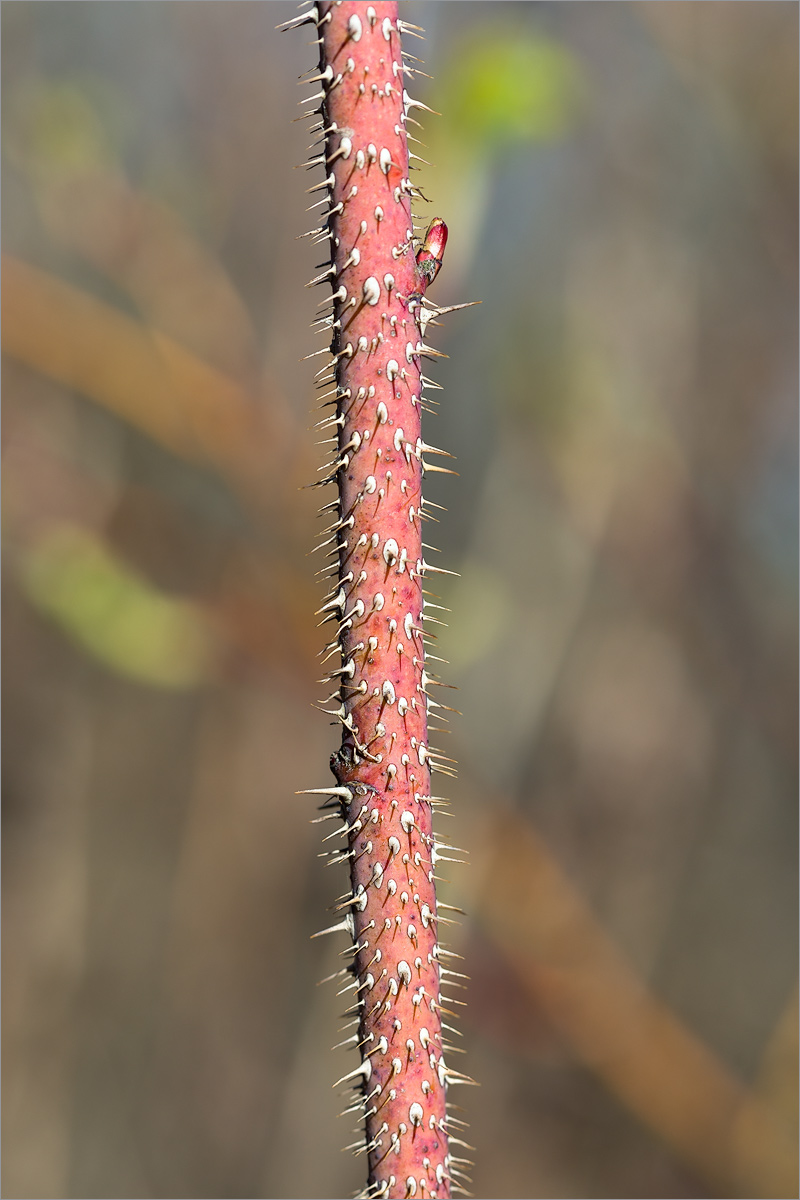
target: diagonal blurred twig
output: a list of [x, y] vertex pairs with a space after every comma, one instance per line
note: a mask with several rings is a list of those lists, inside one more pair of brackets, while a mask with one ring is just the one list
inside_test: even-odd
[[253, 481], [268, 470], [272, 439], [268, 438], [263, 412], [239, 386], [168, 337], [144, 326], [99, 300], [7, 254], [2, 258], [2, 345], [5, 353], [99, 403], [179, 456], [211, 465], [242, 482]]
[[494, 851], [487, 864], [489, 883], [482, 898], [482, 916], [520, 980], [576, 1054], [637, 1117], [657, 1133], [680, 1157], [724, 1195], [783, 1197], [797, 1196], [797, 1150], [793, 1132], [770, 1108], [750, 1093], [647, 987], [587, 907], [529, 825], [508, 812], [499, 823]]

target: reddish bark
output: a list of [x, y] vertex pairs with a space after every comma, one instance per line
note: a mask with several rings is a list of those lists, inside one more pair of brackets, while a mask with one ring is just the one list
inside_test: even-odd
[[446, 1106], [447, 1069], [442, 1044], [438, 916], [434, 882], [436, 850], [432, 826], [431, 767], [447, 769], [428, 744], [429, 676], [425, 668], [423, 579], [427, 571], [422, 546], [422, 478], [425, 453], [438, 453], [421, 440], [422, 299], [440, 265], [448, 230], [438, 218], [415, 257], [406, 123], [411, 102], [405, 92], [396, 2], [319, 3], [309, 14], [320, 33], [320, 66], [309, 100], [321, 112], [325, 198], [318, 240], [331, 246], [332, 266], [317, 278], [331, 281], [333, 292], [331, 327], [334, 364], [327, 379], [336, 449], [325, 480], [338, 483], [339, 497], [328, 541], [339, 562], [333, 590], [323, 610], [339, 626], [328, 657], [341, 651], [341, 666], [330, 672], [339, 690], [330, 698], [343, 728], [342, 746], [330, 762], [338, 784], [331, 792], [345, 824], [352, 890], [338, 905], [337, 927], [351, 931], [354, 942], [352, 993], [361, 1063], [345, 1080], [354, 1079], [359, 1093], [350, 1109], [365, 1118], [369, 1179], [365, 1196], [449, 1197], [451, 1188]]

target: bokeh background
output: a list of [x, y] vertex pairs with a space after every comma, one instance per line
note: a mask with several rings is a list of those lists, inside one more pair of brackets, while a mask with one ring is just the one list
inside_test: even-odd
[[[445, 898], [468, 912], [450, 942], [467, 960], [462, 1067], [482, 1085], [453, 1093], [470, 1123], [477, 1197], [797, 1196], [797, 282], [798, 8], [793, 3], [409, 3], [402, 14], [429, 34], [406, 47], [427, 63], [410, 90], [442, 116], [424, 116], [419, 182], [452, 233], [434, 296], [440, 303], [482, 300], [437, 330], [441, 406], [425, 436], [457, 455], [459, 476], [431, 480], [442, 564], [461, 573], [438, 590], [453, 616], [439, 638], [457, 709], [448, 743], [460, 764], [446, 840], [470, 851], [471, 867], [453, 866]], [[322, 255], [308, 243], [306, 143], [296, 79], [315, 64], [308, 31], [275, 32], [297, 9], [281, 3], [8, 3], [2, 5], [4, 514], [3, 1195], [10, 1197], [340, 1197], [360, 1186], [362, 1165], [339, 1149], [353, 1138], [330, 1083], [350, 1067], [336, 1037], [343, 1001], [315, 982], [336, 968], [339, 943], [309, 940], [344, 884], [322, 863], [313, 803], [294, 790], [325, 785], [337, 734], [311, 706], [320, 696], [316, 505], [313, 371], [315, 293], [302, 288]]]

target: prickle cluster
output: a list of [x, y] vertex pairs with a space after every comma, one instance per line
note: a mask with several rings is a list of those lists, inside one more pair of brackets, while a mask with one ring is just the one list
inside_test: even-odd
[[322, 661], [334, 660], [323, 682], [335, 685], [323, 708], [342, 725], [342, 745], [330, 762], [336, 785], [308, 790], [328, 797], [321, 820], [341, 819], [329, 861], [349, 863], [351, 889], [335, 903], [335, 922], [321, 933], [342, 932], [351, 936], [340, 978], [353, 1004], [347, 1011], [352, 1032], [342, 1044], [357, 1047], [361, 1062], [338, 1081], [355, 1089], [345, 1112], [356, 1114], [364, 1136], [352, 1149], [367, 1156], [367, 1197], [447, 1197], [463, 1190], [465, 1160], [453, 1155], [458, 1122], [446, 1100], [449, 1085], [473, 1082], [446, 1064], [452, 1007], [461, 1001], [441, 995], [465, 977], [446, 964], [457, 957], [442, 946], [439, 928], [448, 922], [436, 897], [436, 866], [453, 848], [434, 838], [431, 813], [447, 801], [432, 793], [431, 772], [454, 775], [453, 761], [430, 746], [429, 727], [449, 709], [430, 695], [439, 683], [429, 665], [434, 605], [423, 586], [427, 575], [443, 570], [426, 562], [421, 526], [434, 515], [421, 490], [425, 472], [448, 470], [429, 461], [446, 453], [422, 441], [421, 416], [436, 385], [421, 372], [421, 359], [439, 356], [424, 340], [427, 326], [442, 310], [425, 297], [441, 265], [448, 227], [437, 217], [422, 242], [415, 236], [411, 204], [422, 193], [411, 183], [408, 127], [412, 108], [425, 108], [405, 90], [419, 60], [401, 52], [401, 33], [418, 37], [421, 31], [399, 20], [396, 2], [335, 1], [312, 5], [282, 28], [311, 24], [317, 31], [321, 57], [305, 104], [321, 149], [305, 165], [323, 170], [325, 178], [308, 189], [319, 220], [307, 236], [329, 252], [309, 286], [331, 283], [316, 326], [331, 342], [317, 380], [331, 454], [317, 485], [336, 484], [338, 497], [321, 510], [331, 518], [318, 550], [328, 553], [332, 586], [318, 615], [336, 627]]

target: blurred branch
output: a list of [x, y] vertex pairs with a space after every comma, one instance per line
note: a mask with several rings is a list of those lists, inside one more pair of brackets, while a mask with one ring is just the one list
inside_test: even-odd
[[796, 1130], [798, 1125], [798, 990], [796, 985], [777, 1021], [763, 1054], [756, 1083], [756, 1090], [759, 1096], [783, 1118], [789, 1128]]
[[225, 373], [241, 381], [253, 379], [258, 363], [258, 344], [248, 310], [218, 255], [192, 232], [185, 209], [180, 211], [128, 181], [113, 115], [119, 97], [114, 88], [98, 94], [96, 82], [81, 76], [64, 78], [41, 77], [21, 91], [12, 91], [3, 150], [30, 187], [31, 201], [53, 243], [90, 264], [131, 297], [146, 324], [157, 327]]
[[263, 412], [240, 387], [164, 334], [147, 328], [107, 304], [5, 253], [2, 260], [3, 351], [61, 384], [81, 392], [180, 457], [209, 464], [235, 480], [254, 486], [268, 474], [280, 446], [268, 434]]
[[180, 215], [131, 186], [115, 172], [98, 169], [55, 171], [29, 169], [30, 183], [45, 225], [54, 243], [77, 255], [130, 296], [147, 324], [158, 328], [230, 376], [245, 381], [254, 375], [258, 361], [256, 337], [245, 304], [223, 268], [221, 260], [192, 237]]
[[483, 917], [521, 982], [582, 1063], [598, 1075], [617, 1098], [723, 1195], [786, 1197], [797, 1196], [797, 1155], [793, 1127], [776, 1118], [775, 1111], [751, 1094], [702, 1043], [684, 1027], [667, 1005], [651, 994], [529, 826], [509, 813], [500, 821], [482, 902]]

